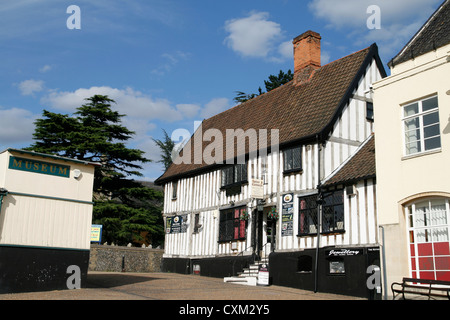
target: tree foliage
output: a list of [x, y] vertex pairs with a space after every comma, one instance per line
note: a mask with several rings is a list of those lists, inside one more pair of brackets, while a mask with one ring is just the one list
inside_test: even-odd
[[[132, 179], [141, 176], [142, 164], [150, 162], [141, 150], [129, 148], [124, 144], [136, 134], [121, 124], [121, 120], [124, 116], [111, 108], [111, 104], [116, 102], [107, 96], [95, 95], [88, 99], [72, 116], [55, 113], [43, 110], [43, 118], [36, 120], [33, 138], [35, 142], [28, 149], [40, 152], [92, 162], [99, 162], [101, 166], [96, 167], [94, 182], [94, 223], [104, 224], [103, 241], [125, 244], [133, 240], [148, 242], [161, 241], [164, 230], [160, 214], [162, 202], [162, 192], [153, 190]], [[143, 234], [147, 235], [147, 239], [143, 239]]]
[[293, 80], [293, 75], [290, 69], [287, 73], [284, 73], [281, 69], [278, 75], [279, 76], [271, 75], [267, 78], [269, 79], [264, 81], [266, 90], [268, 92], [281, 86], [287, 83], [292, 80]]
[[[273, 90], [287, 83], [293, 79], [293, 75], [290, 69], [286, 74], [281, 69], [278, 75], [279, 76], [271, 75], [264, 81], [266, 92]], [[260, 95], [264, 94], [260, 86], [258, 89], [258, 94], [255, 93], [247, 94], [241, 91], [236, 91], [236, 96], [233, 100], [237, 103], [242, 103], [252, 99]]]
[[161, 150], [161, 158], [158, 162], [163, 164], [166, 170], [169, 168], [173, 161], [172, 158], [172, 153], [175, 147], [175, 143], [169, 136], [165, 130], [163, 129], [164, 136], [164, 140], [154, 139], [153, 140]]

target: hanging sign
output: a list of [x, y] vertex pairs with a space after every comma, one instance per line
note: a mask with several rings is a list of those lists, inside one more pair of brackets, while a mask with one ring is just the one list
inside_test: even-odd
[[282, 205], [281, 226], [281, 236], [292, 236], [293, 234], [293, 224], [294, 202], [294, 197], [292, 193], [289, 193], [282, 196]]
[[252, 179], [251, 182], [251, 197], [255, 199], [264, 199], [263, 188], [263, 180], [259, 179]]

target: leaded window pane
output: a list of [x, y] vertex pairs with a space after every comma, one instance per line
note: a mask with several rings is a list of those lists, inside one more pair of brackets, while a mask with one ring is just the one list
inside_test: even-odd
[[339, 190], [323, 194], [322, 220], [322, 232], [329, 232], [344, 231], [344, 213], [343, 194], [343, 190]]
[[299, 235], [317, 234], [317, 195], [312, 195], [314, 196], [303, 197], [299, 199]]
[[284, 171], [299, 170], [301, 170], [302, 166], [301, 151], [301, 147], [295, 147], [297, 148], [293, 148], [287, 149], [283, 151], [284, 165]]

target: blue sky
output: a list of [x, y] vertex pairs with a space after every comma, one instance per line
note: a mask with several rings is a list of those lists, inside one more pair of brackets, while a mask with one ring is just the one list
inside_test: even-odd
[[[153, 180], [163, 174], [163, 166], [155, 162], [159, 159], [159, 151], [151, 138], [162, 139], [162, 128], [170, 134], [178, 128], [194, 131], [194, 123], [234, 106], [236, 91], [256, 93], [270, 75], [293, 68], [292, 39], [308, 30], [319, 32], [322, 37], [322, 65], [377, 43], [384, 64], [396, 55], [444, 0], [246, 0], [242, 1], [184, 0], [1, 0], [0, 8], [0, 151], [9, 147], [22, 148], [32, 144], [33, 123], [45, 110], [71, 115], [84, 99], [95, 94], [106, 94], [118, 103], [113, 107], [124, 115], [123, 124], [137, 133], [128, 146], [143, 150], [154, 163], [146, 165], [143, 172], [145, 179]], [[80, 7], [80, 29], [68, 29], [67, 24], [73, 13], [66, 10], [71, 4]], [[374, 14], [366, 9], [373, 4], [380, 8], [380, 29], [369, 29], [366, 22]]]

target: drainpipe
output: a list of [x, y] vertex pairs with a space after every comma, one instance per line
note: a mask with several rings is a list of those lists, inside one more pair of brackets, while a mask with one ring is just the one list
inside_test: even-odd
[[317, 206], [317, 238], [315, 262], [315, 270], [314, 289], [314, 293], [317, 293], [318, 289], [318, 271], [319, 257], [320, 239], [321, 217], [322, 200], [321, 185], [321, 168], [320, 164], [321, 160], [320, 155], [320, 150], [321, 150], [319, 137], [317, 134], [316, 139], [317, 137], [318, 157], [318, 166], [317, 164], [318, 170], [318, 183], [317, 187], [318, 191]]
[[384, 300], [387, 300], [387, 286], [386, 267], [385, 246], [385, 231], [384, 226], [379, 226], [382, 232], [382, 264], [383, 268], [382, 269], [383, 273], [382, 277], [383, 275], [384, 293]]
[[[6, 189], [2, 188], [0, 188], [0, 214], [1, 216], [2, 208], [3, 199], [6, 195], [7, 197], [8, 191]], [[0, 240], [1, 238], [1, 228], [0, 230]]]
[[2, 203], [3, 199], [6, 195], [7, 197], [8, 191], [6, 189], [2, 188], [0, 188], [0, 213], [1, 215]]

